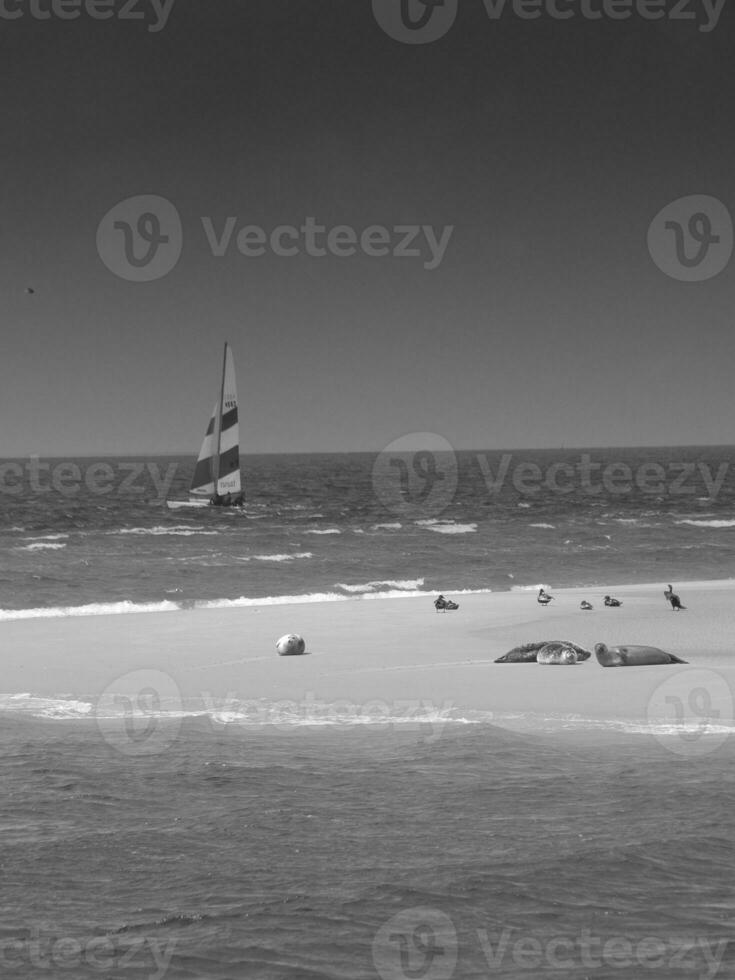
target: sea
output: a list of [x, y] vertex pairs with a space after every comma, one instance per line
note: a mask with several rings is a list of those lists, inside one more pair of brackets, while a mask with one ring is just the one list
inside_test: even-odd
[[169, 507], [187, 502], [194, 461], [191, 457], [120, 458], [68, 460], [31, 458], [0, 462], [0, 620], [9, 619], [300, 601], [341, 601], [391, 596], [584, 586], [731, 578], [735, 573], [735, 447], [615, 450], [451, 452], [430, 449], [408, 452], [244, 456], [241, 461], [246, 498], [245, 508]]
[[[673, 752], [665, 740], [630, 731], [517, 732], [485, 722], [413, 727], [227, 724], [200, 717], [155, 720], [175, 727], [165, 752], [121, 752], [83, 716], [0, 711], [0, 976], [14, 978], [345, 980], [405, 980], [726, 978], [735, 970], [734, 828], [735, 754], [732, 737]], [[430, 446], [411, 452], [243, 457], [246, 503], [242, 510], [169, 507], [186, 500], [194, 460], [184, 457], [4, 460], [0, 465], [0, 633], [7, 620], [121, 614], [302, 601], [366, 602], [374, 598], [629, 583], [732, 578], [735, 570], [735, 450], [731, 447], [449, 452]]]

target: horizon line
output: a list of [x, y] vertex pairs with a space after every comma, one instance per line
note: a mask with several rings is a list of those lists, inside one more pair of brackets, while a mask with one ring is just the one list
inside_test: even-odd
[[[735, 443], [686, 443], [682, 444], [626, 444], [531, 447], [453, 447], [451, 451], [458, 453], [518, 453], [557, 452], [570, 453], [584, 451], [634, 450], [731, 449], [735, 450]], [[179, 457], [197, 458], [194, 452], [184, 451], [97, 453], [69, 453], [55, 454], [35, 452], [11, 455], [0, 455], [0, 460], [6, 462], [30, 459], [121, 459]], [[263, 456], [370, 455], [384, 453], [386, 446], [380, 448], [340, 450], [268, 450], [240, 452], [240, 458]], [[403, 448], [398, 452], [403, 453], [425, 450], [427, 446], [418, 445]], [[450, 450], [431, 450], [441, 454]]]

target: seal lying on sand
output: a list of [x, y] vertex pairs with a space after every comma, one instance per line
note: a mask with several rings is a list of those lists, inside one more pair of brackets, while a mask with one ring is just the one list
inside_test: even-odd
[[568, 641], [541, 641], [534, 643], [530, 643], [514, 648], [504, 655], [496, 659], [494, 663], [536, 663], [539, 651], [544, 647], [557, 646], [571, 649], [576, 655], [578, 661], [584, 661], [590, 658], [591, 652]]
[[646, 646], [618, 646], [609, 648], [603, 643], [597, 643], [594, 649], [598, 662], [604, 667], [632, 666], [668, 664], [686, 664], [687, 662], [658, 648]]
[[570, 645], [558, 642], [546, 643], [538, 652], [537, 657], [537, 663], [544, 665], [575, 665], [581, 661], [575, 649]]

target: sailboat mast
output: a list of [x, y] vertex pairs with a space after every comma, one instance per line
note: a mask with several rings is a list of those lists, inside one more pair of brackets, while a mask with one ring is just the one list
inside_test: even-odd
[[220, 394], [217, 409], [215, 428], [214, 451], [212, 455], [212, 477], [215, 495], [217, 494], [218, 488], [220, 461], [222, 420], [226, 364], [228, 343], [226, 341], [224, 347], [221, 381]]

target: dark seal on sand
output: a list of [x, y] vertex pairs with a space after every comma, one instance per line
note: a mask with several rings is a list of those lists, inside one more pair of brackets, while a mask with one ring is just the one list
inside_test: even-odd
[[496, 663], [536, 663], [539, 651], [546, 646], [556, 645], [566, 647], [574, 651], [579, 661], [584, 661], [590, 658], [591, 652], [580, 647], [570, 641], [545, 640], [540, 642], [530, 643], [516, 647], [494, 661]]
[[617, 646], [609, 648], [603, 643], [597, 643], [594, 649], [598, 662], [604, 667], [653, 665], [674, 664], [686, 664], [687, 662], [658, 648], [646, 646]]

